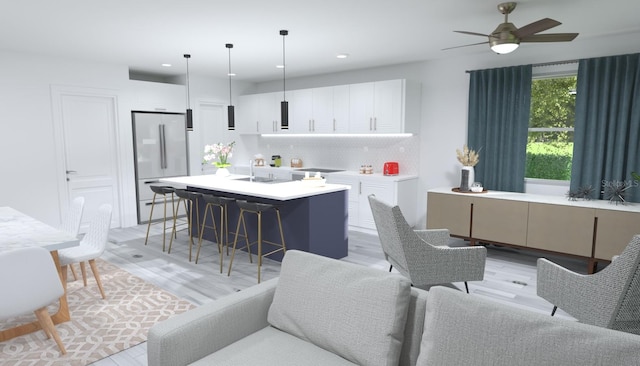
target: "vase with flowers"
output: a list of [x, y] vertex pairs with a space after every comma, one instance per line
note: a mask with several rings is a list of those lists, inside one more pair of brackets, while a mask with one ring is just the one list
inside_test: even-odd
[[228, 167], [230, 167], [229, 159], [232, 157], [232, 153], [235, 142], [235, 140], [227, 144], [218, 143], [211, 145], [205, 145], [204, 150], [204, 158], [203, 156], [204, 163], [209, 163], [214, 165], [218, 168], [215, 175], [222, 176], [229, 176], [230, 174]]
[[468, 192], [473, 184], [475, 179], [475, 166], [479, 161], [479, 153], [474, 150], [470, 149], [467, 145], [464, 145], [462, 150], [456, 149], [457, 157], [458, 161], [463, 165], [461, 172], [461, 181], [460, 185], [459, 190], [463, 192]]

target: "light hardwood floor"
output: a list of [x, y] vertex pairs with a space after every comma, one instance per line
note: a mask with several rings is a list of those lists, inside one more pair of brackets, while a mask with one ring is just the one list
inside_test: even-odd
[[[233, 292], [241, 290], [257, 283], [257, 265], [249, 263], [247, 252], [238, 252], [234, 261], [231, 276], [226, 276], [230, 257], [224, 257], [224, 273], [220, 274], [217, 247], [212, 243], [204, 241], [198, 263], [188, 261], [188, 240], [185, 232], [179, 232], [170, 254], [162, 251], [161, 226], [153, 226], [148, 246], [143, 245], [147, 226], [141, 225], [136, 227], [111, 230], [107, 249], [102, 258], [121, 267], [139, 277], [197, 305], [205, 304]], [[499, 302], [545, 314], [550, 314], [552, 305], [536, 295], [536, 261], [542, 253], [503, 247], [489, 246], [484, 280], [480, 282], [469, 282], [470, 296], [483, 296]], [[342, 260], [388, 271], [388, 264], [384, 259], [377, 236], [355, 231], [349, 231], [349, 255]], [[146, 342], [94, 363], [93, 366], [128, 366], [147, 365]], [[563, 257], [546, 257], [568, 268], [586, 274], [586, 265], [584, 261]], [[278, 277], [280, 263], [266, 259], [261, 273], [263, 280]], [[466, 245], [461, 239], [451, 239], [451, 245]], [[555, 316], [572, 319], [559, 309]], [[463, 283], [454, 283], [457, 288], [464, 289]], [[165, 245], [169, 245], [169, 234]], [[197, 248], [193, 248], [193, 259]]]

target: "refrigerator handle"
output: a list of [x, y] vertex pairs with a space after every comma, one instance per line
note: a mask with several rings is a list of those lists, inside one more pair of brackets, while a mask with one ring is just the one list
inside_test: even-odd
[[166, 169], [166, 154], [165, 135], [164, 124], [160, 124], [159, 126], [160, 142], [160, 155], [161, 169]]

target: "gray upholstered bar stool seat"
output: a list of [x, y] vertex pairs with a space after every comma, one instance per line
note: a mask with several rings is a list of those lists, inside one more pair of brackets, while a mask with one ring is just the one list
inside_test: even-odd
[[147, 245], [150, 230], [152, 223], [153, 213], [156, 203], [156, 198], [161, 195], [163, 199], [163, 204], [164, 212], [162, 221], [163, 227], [163, 243], [162, 247], [164, 253], [165, 250], [166, 234], [167, 227], [166, 226], [167, 220], [167, 216], [168, 196], [171, 203], [170, 212], [171, 214], [170, 219], [173, 220], [174, 210], [174, 194], [175, 188], [168, 186], [153, 186], [153, 185], [149, 187], [154, 193], [152, 202], [149, 219], [145, 241], [145, 245]]
[[185, 225], [185, 224], [178, 224], [178, 219], [181, 202], [186, 216], [186, 228], [183, 228], [179, 230], [186, 229], [189, 237], [189, 262], [192, 258], [193, 237], [192, 230], [195, 217], [196, 227], [196, 233], [199, 232], [200, 222], [200, 214], [198, 206], [199, 199], [203, 196], [201, 193], [194, 192], [183, 189], [175, 189], [175, 194], [178, 198], [178, 199], [173, 216], [173, 225], [172, 234], [168, 251], [170, 255], [174, 238], [177, 238], [178, 225]]
[[[199, 256], [204, 234], [205, 228], [213, 228], [215, 241], [217, 243], [220, 256], [220, 273], [222, 273], [223, 265], [224, 249], [226, 248], [228, 256], [229, 239], [228, 218], [228, 204], [235, 202], [234, 198], [227, 197], [208, 194], [203, 194], [202, 198], [205, 203], [204, 215], [200, 231], [197, 251], [196, 256], [196, 265], [198, 262]], [[216, 218], [214, 212], [214, 208], [219, 208], [219, 227], [216, 222]], [[207, 218], [210, 214], [212, 226], [207, 226]]]
[[[258, 267], [258, 284], [261, 280], [261, 269], [263, 257], [273, 254], [280, 251], [286, 252], [286, 248], [282, 226], [280, 211], [277, 206], [271, 204], [254, 202], [250, 202], [243, 200], [237, 200], [236, 203], [240, 209], [238, 221], [234, 238], [232, 253], [229, 266], [228, 275], [230, 275], [238, 241], [240, 226], [242, 223], [246, 246], [240, 249], [246, 248], [249, 254], [250, 261], [252, 262], [251, 253], [251, 246], [257, 245]], [[262, 213], [271, 210], [275, 210], [280, 237], [280, 243], [269, 241], [262, 238], [263, 226]], [[253, 214], [257, 215], [257, 240], [250, 242], [247, 230], [245, 214]], [[278, 248], [263, 254], [262, 247], [263, 242], [277, 247]]]

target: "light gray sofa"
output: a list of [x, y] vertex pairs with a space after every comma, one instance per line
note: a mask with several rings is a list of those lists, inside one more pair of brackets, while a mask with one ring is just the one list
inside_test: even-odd
[[403, 276], [297, 251], [289, 250], [284, 258], [279, 279], [270, 280], [154, 325], [148, 333], [148, 360], [150, 366], [205, 365], [396, 365], [632, 365], [640, 361], [640, 336], [559, 319], [511, 307], [443, 287], [434, 287], [428, 292], [411, 287]]

